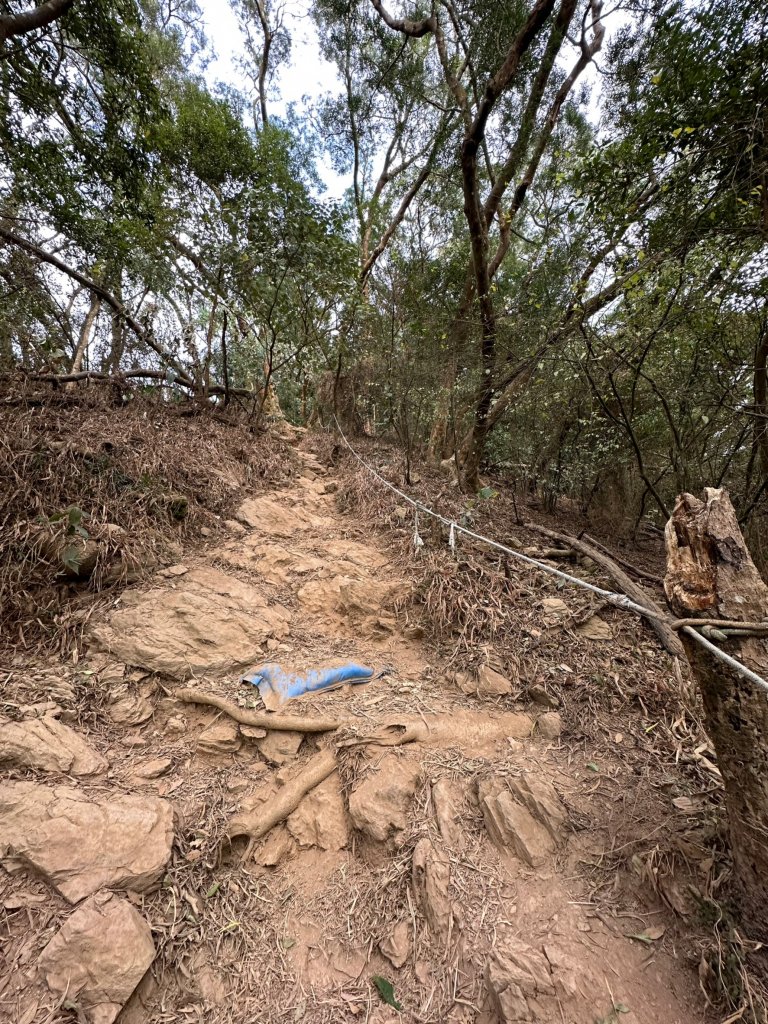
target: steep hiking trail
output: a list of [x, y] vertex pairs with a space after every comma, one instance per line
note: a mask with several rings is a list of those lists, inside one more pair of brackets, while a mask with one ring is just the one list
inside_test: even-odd
[[[566, 1024], [694, 1024], [707, 1015], [670, 876], [653, 852], [663, 794], [642, 784], [642, 770], [615, 764], [583, 734], [563, 735], [561, 716], [553, 707], [522, 701], [504, 659], [490, 653], [476, 676], [452, 672], [440, 650], [426, 641], [408, 575], [370, 523], [337, 509], [338, 480], [315, 454], [296, 448], [297, 473], [285, 489], [248, 498], [206, 550], [126, 591], [89, 624], [87, 655], [77, 662], [11, 666], [5, 682], [0, 754], [10, 768], [0, 785], [0, 920], [3, 932], [0, 1020], [21, 1024], [61, 1021], [134, 1024], [190, 1022], [562, 1022]], [[296, 698], [274, 713], [262, 708], [257, 690], [238, 681], [244, 670], [266, 660], [297, 670], [355, 661], [388, 673], [367, 684]], [[647, 841], [635, 875], [625, 867], [618, 838], [627, 824]]]

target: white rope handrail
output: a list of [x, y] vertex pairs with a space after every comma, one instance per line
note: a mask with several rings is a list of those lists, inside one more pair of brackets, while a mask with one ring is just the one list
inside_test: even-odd
[[[362, 459], [349, 442], [334, 415], [337, 429], [346, 447], [365, 470], [387, 488], [420, 513], [430, 516], [448, 527], [454, 543], [450, 545], [454, 551], [456, 534], [461, 533], [478, 542], [486, 545], [550, 575], [596, 594], [612, 605], [641, 616], [659, 621], [668, 621], [666, 617], [632, 600], [626, 595], [607, 590], [475, 532], [436, 512], [424, 504], [406, 494], [388, 481]], [[768, 681], [719, 648], [691, 626], [687, 625], [680, 629], [725, 664], [763, 690], [768, 692]], [[414, 535], [418, 538], [418, 519]]]

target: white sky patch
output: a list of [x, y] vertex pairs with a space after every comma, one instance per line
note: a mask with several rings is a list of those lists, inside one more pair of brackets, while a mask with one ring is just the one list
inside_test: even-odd
[[[316, 27], [307, 12], [307, 5], [296, 0], [285, 0], [285, 24], [292, 40], [290, 65], [279, 70], [270, 90], [274, 96], [268, 103], [268, 110], [279, 117], [285, 115], [289, 105], [293, 103], [300, 114], [308, 112], [314, 99], [326, 93], [338, 94], [342, 89], [335, 67], [322, 57]], [[200, 0], [207, 35], [215, 53], [205, 72], [209, 85], [222, 81], [241, 90], [245, 85], [241, 62], [245, 55], [244, 42], [237, 18], [226, 0]], [[317, 159], [318, 170], [326, 188], [326, 196], [339, 199], [351, 183], [351, 176], [337, 174], [327, 159], [320, 154]]]

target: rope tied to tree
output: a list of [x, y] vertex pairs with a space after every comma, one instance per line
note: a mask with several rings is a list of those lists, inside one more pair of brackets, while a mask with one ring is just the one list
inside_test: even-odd
[[768, 681], [719, 648], [698, 629], [708, 629], [710, 637], [726, 639], [732, 629], [732, 635], [768, 636], [768, 623], [741, 623], [734, 620], [701, 620], [689, 619], [673, 620], [630, 599], [627, 595], [607, 590], [475, 532], [436, 512], [428, 506], [404, 493], [384, 478], [357, 453], [348, 440], [334, 415], [337, 430], [348, 450], [366, 471], [415, 510], [413, 543], [417, 551], [425, 545], [418, 533], [418, 513], [432, 517], [449, 528], [449, 546], [455, 553], [456, 535], [460, 533], [569, 584], [594, 593], [613, 606], [645, 618], [665, 621], [674, 629], [684, 633], [741, 676], [768, 693]]

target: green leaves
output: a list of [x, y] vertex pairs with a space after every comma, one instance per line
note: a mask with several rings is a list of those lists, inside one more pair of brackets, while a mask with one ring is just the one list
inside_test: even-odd
[[391, 1006], [398, 1011], [403, 1011], [402, 1005], [397, 1001], [392, 983], [385, 978], [377, 975], [372, 977], [372, 981], [376, 988], [382, 1001]]

